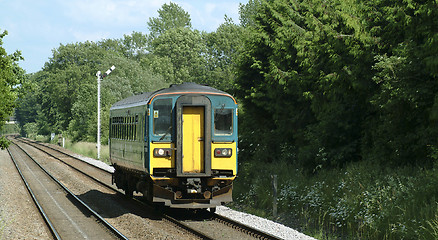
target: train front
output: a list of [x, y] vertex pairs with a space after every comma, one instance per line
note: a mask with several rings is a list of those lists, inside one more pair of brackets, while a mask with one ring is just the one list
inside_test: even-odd
[[237, 173], [237, 102], [228, 94], [209, 87], [197, 85], [178, 85], [156, 95], [149, 101], [147, 117], [149, 121], [148, 144], [144, 149], [148, 151], [149, 159], [149, 172], [153, 185], [151, 200], [155, 202], [161, 202], [168, 206], [178, 208], [213, 208], [224, 203], [232, 201], [232, 185]]

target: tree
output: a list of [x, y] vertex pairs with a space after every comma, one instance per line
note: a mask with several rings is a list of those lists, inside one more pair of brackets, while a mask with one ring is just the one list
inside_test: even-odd
[[[22, 82], [18, 99], [16, 101], [15, 116], [21, 130], [21, 135], [26, 136], [27, 134], [26, 129], [30, 129], [23, 127], [28, 123], [33, 123], [36, 125], [38, 115], [41, 111], [41, 106], [38, 102], [39, 83], [37, 85], [38, 79], [38, 73], [34, 74], [28, 74], [24, 81]], [[32, 130], [36, 133], [35, 128], [33, 126]]]
[[206, 43], [206, 54], [203, 55], [206, 59], [207, 76], [205, 83], [213, 87], [230, 92], [234, 90], [235, 72], [235, 66], [236, 62], [242, 42], [242, 36], [245, 32], [243, 27], [233, 23], [232, 19], [225, 16], [225, 22], [219, 26], [215, 32], [207, 33], [203, 33], [203, 39]]
[[[114, 64], [117, 70], [102, 82], [102, 141], [106, 142], [108, 135], [108, 120], [109, 108], [114, 102], [140, 92], [155, 90], [162, 87], [164, 82], [161, 77], [153, 74], [151, 70], [140, 66], [139, 62], [134, 58], [126, 57], [123, 45], [117, 40], [106, 40], [98, 43], [88, 42], [63, 45], [53, 51], [53, 55], [42, 70], [30, 77], [26, 88], [33, 91], [24, 91], [28, 94], [20, 98], [17, 110], [22, 126], [33, 122], [37, 123], [39, 133], [61, 132], [69, 134], [76, 141], [83, 140], [94, 141], [97, 134], [96, 123], [97, 96], [96, 92], [96, 70], [103, 70]], [[24, 128], [34, 130], [34, 125], [26, 125], [32, 127]]]
[[[244, 52], [240, 56], [237, 84], [239, 88], [238, 95], [244, 104], [246, 117], [250, 119], [260, 137], [255, 136], [251, 130], [242, 130], [258, 141], [252, 145], [258, 147], [252, 150], [256, 156], [262, 156], [271, 161], [283, 158], [283, 153], [287, 152], [286, 156], [295, 156], [293, 160], [311, 170], [329, 166], [339, 166], [349, 161], [360, 159], [362, 123], [368, 108], [367, 97], [373, 86], [370, 73], [373, 58], [368, 49], [370, 37], [365, 34], [364, 28], [357, 19], [360, 5], [353, 5], [348, 10], [347, 5], [339, 1], [311, 1], [291, 2], [279, 0], [266, 2], [256, 5], [257, 14], [251, 18], [247, 18], [249, 34], [244, 43]], [[265, 138], [276, 140], [266, 142]], [[268, 156], [267, 152], [274, 152]]]
[[[3, 31], [0, 35], [0, 95], [2, 99], [0, 103], [0, 128], [2, 128], [6, 121], [13, 112], [15, 104], [15, 100], [17, 96], [17, 86], [24, 77], [24, 72], [17, 64], [18, 61], [23, 59], [19, 50], [9, 56], [6, 51], [2, 46], [3, 44], [3, 38], [7, 35], [7, 31]], [[5, 148], [9, 145], [5, 138], [0, 137], [0, 148]]]
[[160, 10], [158, 10], [159, 16], [156, 18], [150, 18], [147, 24], [150, 32], [149, 41], [151, 42], [159, 36], [169, 30], [175, 28], [187, 28], [191, 29], [191, 21], [190, 16], [183, 8], [178, 5], [174, 3], [170, 2], [169, 4], [163, 4]]
[[151, 43], [151, 54], [148, 59], [144, 61], [144, 65], [149, 65], [156, 73], [161, 74], [168, 83], [196, 82], [201, 83], [204, 81], [205, 71], [205, 60], [202, 55], [205, 51], [205, 45], [202, 40], [199, 31], [186, 28], [172, 28], [163, 33]]
[[262, 5], [262, 0], [249, 0], [248, 3], [244, 4], [240, 4], [239, 9], [239, 17], [241, 26], [246, 27], [244, 28], [250, 27], [254, 27], [256, 24], [255, 19]]
[[[293, 1], [276, 0], [272, 1], [251, 2], [242, 9], [248, 35], [245, 39], [243, 51], [239, 58], [237, 83], [239, 96], [245, 109], [243, 118], [246, 122], [242, 125], [243, 139], [252, 139], [252, 144], [240, 144], [242, 151], [267, 160], [274, 160], [292, 156], [290, 160], [305, 166], [309, 171], [321, 168], [341, 166], [350, 161], [366, 160], [393, 165], [408, 164], [431, 165], [437, 149], [436, 137], [437, 133], [436, 123], [438, 119], [437, 44], [437, 1], [370, 1], [362, 2], [333, 0], [329, 1], [315, 0]], [[264, 139], [275, 139], [268, 142]]]
[[203, 55], [206, 51], [205, 44], [199, 31], [191, 29], [190, 16], [178, 4], [171, 3], [169, 4], [164, 4], [159, 11], [159, 18], [150, 18], [148, 24], [150, 32], [149, 39], [149, 53], [147, 57], [141, 60], [143, 66], [149, 66], [153, 69], [155, 73], [162, 75], [168, 83], [194, 82], [201, 83], [205, 83], [206, 76], [205, 59]]
[[129, 58], [132, 58], [137, 60], [138, 61], [142, 58], [146, 56], [148, 52], [147, 50], [148, 46], [147, 35], [144, 34], [140, 32], [134, 32], [130, 35], [124, 35], [122, 42], [125, 49], [124, 55]]
[[414, 164], [412, 165], [430, 166], [436, 160], [432, 157], [437, 146], [436, 138], [438, 131], [436, 126], [438, 119], [438, 78], [438, 34], [437, 30], [438, 22], [438, 3], [434, 1], [393, 1], [381, 2], [375, 1], [366, 5], [372, 10], [368, 23], [370, 31], [378, 42], [378, 49], [375, 55], [373, 69], [375, 73], [373, 80], [378, 87], [370, 99], [373, 108], [368, 120], [364, 149], [364, 155], [383, 164], [397, 165]]

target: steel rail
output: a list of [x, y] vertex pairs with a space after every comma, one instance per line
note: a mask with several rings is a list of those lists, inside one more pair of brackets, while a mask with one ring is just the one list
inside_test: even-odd
[[[93, 165], [69, 154], [63, 152], [57, 149], [35, 142], [29, 143], [31, 141], [24, 141], [20, 139], [19, 141], [23, 143], [31, 146], [43, 152], [66, 165], [79, 172], [89, 178], [90, 178], [97, 183], [102, 186], [114, 190], [112, 191], [120, 192], [112, 186], [105, 183], [101, 181], [93, 176], [78, 168], [70, 164], [56, 156], [41, 148], [42, 145], [42, 147], [46, 147], [50, 149], [58, 152], [74, 159], [78, 160], [82, 163], [86, 164], [86, 165], [103, 172], [106, 174], [112, 175], [112, 173], [106, 170]], [[36, 146], [32, 144], [34, 144], [35, 144], [40, 146]]]
[[[210, 240], [215, 239], [211, 237], [195, 229], [194, 229], [180, 221], [176, 220], [176, 219], [169, 216], [168, 215], [158, 211], [145, 203], [137, 199], [133, 198], [131, 199], [139, 205], [143, 207], [147, 207], [159, 214], [166, 220], [170, 222], [180, 228], [192, 234], [201, 239]], [[100, 181], [100, 180], [73, 166], [72, 166], [59, 158], [36, 146], [25, 141], [20, 140], [22, 143], [30, 145], [58, 160], [77, 171], [87, 177], [99, 184], [111, 190], [123, 195], [123, 193], [109, 185]], [[52, 149], [58, 152], [73, 158], [77, 159], [109, 174], [111, 173], [81, 160], [80, 159], [58, 150], [50, 147], [47, 148]], [[44, 147], [48, 146], [37, 143], [36, 144]]]
[[48, 216], [43, 209], [29, 185], [27, 181], [21, 171], [14, 157], [8, 148], [7, 150], [19, 174], [26, 187], [26, 188], [39, 211], [47, 225], [53, 237], [58, 240], [62, 240], [59, 234], [54, 227]]
[[211, 237], [195, 229], [194, 229], [180, 221], [176, 220], [176, 219], [169, 216], [167, 214], [161, 213], [163, 217], [164, 218], [168, 221], [169, 221], [190, 232], [198, 237], [202, 239], [208, 240], [212, 240], [215, 239]]
[[[212, 214], [206, 210], [207, 214], [211, 214], [213, 220], [217, 221], [232, 228], [239, 230], [243, 232], [256, 238], [270, 240], [281, 240], [282, 238], [277, 237], [273, 235], [246, 225], [221, 215], [216, 214], [214, 213]], [[78, 160], [98, 169], [110, 174], [111, 172], [107, 171], [104, 169], [95, 166], [76, 157], [70, 155], [59, 150], [43, 144], [37, 142], [29, 141], [33, 143], [33, 144], [27, 143], [28, 141], [24, 141], [20, 139], [21, 142], [31, 145], [69, 166], [100, 184], [106, 187], [123, 194], [118, 190], [104, 183], [79, 169], [72, 166], [61, 159], [34, 145], [35, 144], [48, 148], [65, 155]], [[194, 229], [180, 221], [164, 213], [160, 212], [165, 219], [179, 226], [187, 231], [191, 232], [202, 239], [214, 239], [199, 231]], [[134, 198], [133, 200], [140, 204], [144, 206], [150, 207], [150, 206]], [[155, 209], [152, 210], [156, 211]]]
[[72, 192], [65, 186], [52, 175], [40, 164], [32, 157], [20, 146], [19, 145], [14, 143], [20, 149], [33, 161], [55, 182], [65, 191], [71, 196], [74, 198], [77, 203], [78, 203], [93, 215], [100, 222], [114, 234], [117, 238], [127, 240], [128, 238], [115, 228], [101, 216], [90, 207], [84, 202], [80, 199]]

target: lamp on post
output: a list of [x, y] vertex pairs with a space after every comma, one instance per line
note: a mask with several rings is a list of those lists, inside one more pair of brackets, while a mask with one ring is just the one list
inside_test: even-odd
[[101, 140], [100, 142], [101, 135], [101, 128], [100, 105], [100, 83], [102, 79], [110, 74], [115, 68], [114, 64], [110, 69], [108, 69], [102, 76], [101, 71], [96, 72], [97, 80], [97, 125], [97, 159], [101, 160], [100, 159]]

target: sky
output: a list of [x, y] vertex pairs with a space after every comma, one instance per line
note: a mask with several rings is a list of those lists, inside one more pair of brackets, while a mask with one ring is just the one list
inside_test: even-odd
[[[98, 41], [104, 39], [120, 39], [125, 34], [129, 35], [134, 31], [148, 33], [147, 23], [150, 17], [158, 17], [158, 11], [162, 5], [171, 1], [165, 0], [0, 0], [0, 33], [7, 29], [8, 35], [3, 38], [3, 47], [9, 55], [20, 49], [25, 60], [18, 63], [28, 73], [33, 73], [40, 70], [52, 55], [52, 50], [57, 48], [62, 44], [90, 41]], [[225, 15], [233, 19], [235, 23], [239, 23], [239, 4], [248, 2], [245, 0], [173, 0], [177, 4], [190, 14], [193, 28], [201, 31], [214, 32], [220, 24], [224, 22]]]

